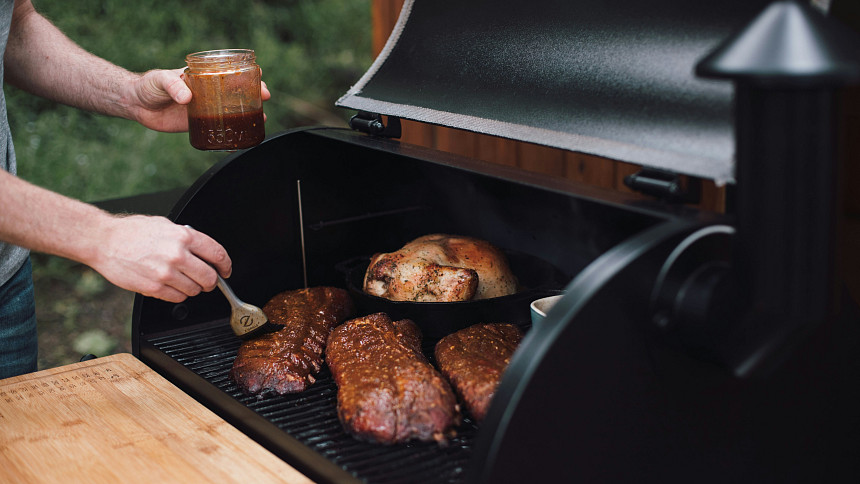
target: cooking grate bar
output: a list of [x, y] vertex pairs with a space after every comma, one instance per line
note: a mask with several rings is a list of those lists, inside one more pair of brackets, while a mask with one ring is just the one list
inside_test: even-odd
[[276, 413], [267, 414], [269, 419], [274, 423], [284, 420], [289, 420], [288, 424], [295, 431], [299, 431], [307, 427], [321, 424], [327, 420], [338, 421], [335, 415], [331, 415], [331, 418], [322, 419], [320, 414], [312, 409], [304, 409], [303, 411], [297, 412], [284, 411]]
[[[458, 430], [458, 436], [443, 447], [433, 443], [418, 442], [399, 445], [380, 445], [357, 440], [344, 431], [337, 417], [337, 388], [327, 368], [323, 369], [314, 385], [306, 392], [285, 396], [269, 395], [261, 397], [245, 395], [229, 378], [228, 374], [241, 342], [227, 325], [213, 324], [183, 332], [148, 338], [149, 343], [222, 391], [225, 397], [235, 399], [283, 431], [350, 473], [369, 484], [458, 483], [463, 481], [464, 470], [472, 454], [472, 443], [478, 430], [468, 418]], [[207, 405], [215, 407], [220, 396], [204, 396]], [[432, 354], [433, 345], [428, 342], [423, 347]]]
[[295, 428], [291, 433], [295, 438], [302, 440], [317, 441], [321, 438], [330, 435], [334, 432], [337, 432], [340, 427], [340, 422], [336, 419], [325, 421], [321, 421], [312, 426], [308, 425], [304, 429], [300, 427]]

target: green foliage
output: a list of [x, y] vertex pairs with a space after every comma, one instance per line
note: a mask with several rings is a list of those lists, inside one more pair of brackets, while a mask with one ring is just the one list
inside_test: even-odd
[[[343, 125], [351, 113], [334, 107], [334, 101], [352, 85], [370, 65], [370, 8], [368, 0], [305, 0], [228, 2], [223, 0], [197, 0], [189, 3], [160, 0], [78, 0], [74, 2], [36, 0], [35, 7], [84, 49], [138, 73], [155, 68], [182, 68], [186, 53], [221, 48], [253, 48], [273, 98], [264, 104], [268, 135], [296, 126], [319, 124]], [[7, 86], [6, 91], [10, 122], [19, 162], [19, 175], [32, 182], [75, 198], [93, 201], [188, 185], [224, 154], [200, 152], [188, 145], [187, 134], [154, 133], [132, 122], [100, 116], [57, 105]]]
[[118, 342], [116, 338], [112, 337], [102, 329], [91, 329], [80, 334], [72, 343], [73, 348], [81, 355], [91, 354], [96, 355], [104, 355], [111, 354], [116, 347]]

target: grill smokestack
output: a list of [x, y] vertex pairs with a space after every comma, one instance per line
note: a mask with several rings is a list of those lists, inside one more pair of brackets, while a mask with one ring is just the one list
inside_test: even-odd
[[806, 4], [795, 1], [781, 1], [771, 4], [740, 33], [723, 44], [697, 66], [697, 75], [734, 80], [735, 84], [736, 188], [732, 202], [737, 224], [734, 258], [734, 277], [746, 307], [738, 328], [733, 365], [739, 374], [750, 373], [768, 357], [790, 347], [791, 336], [833, 317], [838, 303], [836, 276], [836, 224], [839, 206], [836, 115], [838, 87], [860, 80], [859, 45], [855, 34]]

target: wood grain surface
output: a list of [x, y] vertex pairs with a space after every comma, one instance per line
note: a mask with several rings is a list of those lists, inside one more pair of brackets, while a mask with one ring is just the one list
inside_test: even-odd
[[306, 483], [310, 480], [184, 393], [130, 354], [118, 354], [0, 381], [0, 481], [35, 483], [75, 482], [98, 483], [152, 483], [253, 482]]

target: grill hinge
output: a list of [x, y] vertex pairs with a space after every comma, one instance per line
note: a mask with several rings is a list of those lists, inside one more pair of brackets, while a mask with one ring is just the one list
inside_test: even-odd
[[701, 201], [701, 180], [691, 177], [683, 177], [676, 173], [652, 169], [644, 169], [634, 174], [628, 175], [624, 178], [624, 184], [632, 190], [645, 194], [670, 203], [689, 203], [696, 204]]
[[350, 119], [349, 126], [353, 129], [375, 136], [393, 138], [401, 138], [401, 126], [400, 119], [392, 116], [388, 116], [388, 125], [383, 124], [382, 115], [363, 111], [360, 111]]

